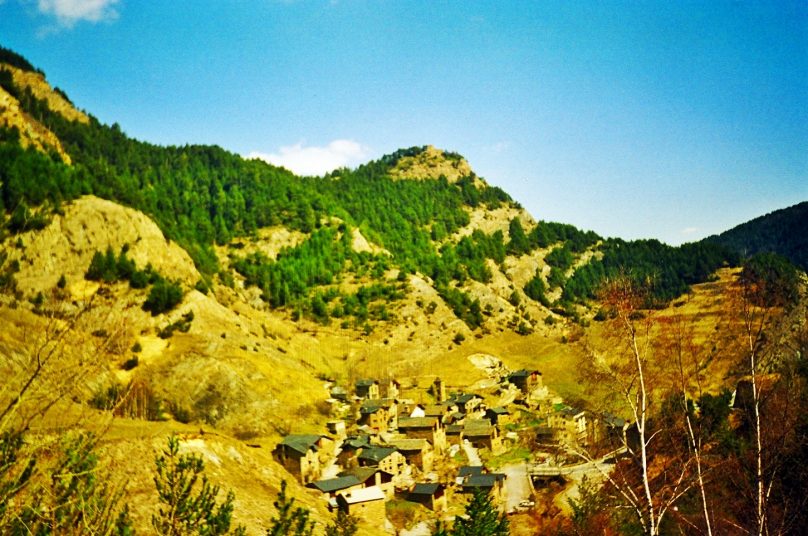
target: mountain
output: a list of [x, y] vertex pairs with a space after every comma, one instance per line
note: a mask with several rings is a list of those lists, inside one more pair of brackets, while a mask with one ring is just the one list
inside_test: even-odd
[[[15, 381], [47, 350], [61, 367], [37, 393], [43, 399], [70, 386], [70, 396], [59, 396], [56, 412], [45, 412], [40, 430], [63, 429], [69, 420], [106, 433], [101, 447], [127, 477], [137, 526], [148, 526], [154, 488], [147, 467], [169, 432], [177, 432], [216, 469], [216, 477], [237, 492], [239, 514], [257, 534], [287, 472], [268, 453], [289, 432], [320, 434], [327, 420], [351, 417], [350, 411], [328, 396], [332, 385], [351, 386], [358, 378], [398, 379], [405, 394], [421, 398], [438, 375], [453, 390], [477, 389], [493, 402], [501, 396], [491, 370], [541, 369], [544, 381], [561, 398], [584, 402], [588, 394], [577, 376], [580, 359], [606, 337], [596, 295], [604, 280], [625, 274], [651, 287], [644, 305], [696, 319], [698, 336], [715, 341], [723, 291], [735, 282], [743, 251], [719, 238], [673, 248], [656, 240], [623, 241], [561, 223], [534, 220], [510, 195], [479, 177], [462, 155], [427, 145], [403, 149], [353, 169], [340, 169], [321, 177], [298, 177], [289, 171], [212, 146], [191, 145], [163, 147], [130, 138], [116, 124], [106, 125], [79, 109], [25, 59], [0, 46], [0, 326], [0, 374]], [[328, 518], [325, 507], [295, 483], [294, 492], [319, 520]], [[709, 386], [722, 388], [727, 369], [715, 368]], [[362, 534], [375, 534], [383, 529], [365, 524]]]
[[732, 250], [745, 257], [765, 252], [776, 253], [785, 257], [804, 271], [808, 271], [808, 236], [805, 231], [808, 227], [808, 200], [796, 205], [775, 211], [741, 224], [720, 234], [705, 238], [706, 242], [718, 244]]

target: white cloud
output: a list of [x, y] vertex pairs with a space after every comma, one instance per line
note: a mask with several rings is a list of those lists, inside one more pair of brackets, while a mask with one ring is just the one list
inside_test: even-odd
[[71, 27], [77, 22], [83, 20], [93, 22], [97, 22], [116, 18], [118, 14], [114, 7], [120, 0], [38, 0], [38, 8], [41, 13], [48, 15], [55, 16], [61, 25], [67, 27]]
[[699, 228], [697, 227], [688, 227], [681, 230], [681, 234], [686, 235], [690, 235], [695, 233], [698, 232]]
[[313, 146], [305, 146], [300, 142], [294, 145], [281, 147], [277, 153], [263, 153], [255, 151], [248, 154], [248, 158], [258, 158], [275, 165], [284, 167], [299, 175], [322, 175], [337, 168], [348, 167], [361, 163], [368, 154], [368, 148], [353, 140], [339, 139], [332, 141], [323, 147]]
[[506, 151], [510, 148], [510, 142], [506, 141], [499, 141], [490, 146], [489, 145], [489, 149], [496, 154], [501, 154]]

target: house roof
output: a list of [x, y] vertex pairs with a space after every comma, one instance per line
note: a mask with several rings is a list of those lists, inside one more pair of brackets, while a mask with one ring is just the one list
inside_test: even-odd
[[375, 380], [371, 379], [361, 379], [356, 381], [355, 386], [358, 387], [368, 387], [370, 386], [379, 383]]
[[392, 447], [384, 447], [374, 446], [369, 448], [363, 449], [358, 458], [362, 460], [368, 460], [377, 463], [386, 458], [396, 451], [396, 448]]
[[355, 475], [347, 475], [345, 476], [313, 482], [308, 485], [315, 488], [322, 492], [327, 493], [344, 489], [361, 484]]
[[583, 414], [585, 410], [580, 410], [580, 409], [568, 406], [566, 406], [558, 411], [564, 416], [573, 418]]
[[498, 482], [504, 481], [507, 475], [496, 473], [488, 473], [490, 474], [471, 475], [464, 483], [464, 488], [492, 488]]
[[390, 441], [389, 442], [390, 445], [401, 451], [420, 451], [430, 444], [424, 439], [419, 438], [417, 439], [398, 439]]
[[463, 466], [459, 468], [458, 476], [461, 477], [479, 475], [483, 474], [484, 466]]
[[448, 425], [446, 428], [446, 433], [450, 435], [456, 434], [460, 434], [463, 430], [464, 428], [462, 424], [451, 424], [453, 425]]
[[370, 446], [370, 444], [368, 436], [363, 435], [345, 439], [342, 444], [342, 450], [346, 450], [346, 448], [353, 449], [366, 448]]
[[521, 369], [511, 373], [507, 378], [524, 378], [529, 376], [535, 373], [541, 375], [540, 371], [534, 370]]
[[464, 427], [467, 429], [473, 428], [490, 427], [492, 423], [490, 419], [484, 418], [482, 419], [467, 419], [464, 423]]
[[452, 399], [456, 401], [461, 404], [465, 404], [470, 401], [474, 399], [481, 399], [480, 395], [472, 394], [456, 394]]
[[440, 484], [436, 483], [417, 483], [410, 492], [410, 495], [422, 495], [431, 496], [435, 494], [440, 488]]
[[509, 410], [507, 408], [501, 407], [492, 407], [487, 410], [487, 412], [498, 415], [504, 415], [509, 414]]
[[317, 442], [321, 439], [322, 435], [296, 434], [285, 436], [280, 444], [300, 453], [305, 454], [310, 449], [317, 450]]
[[355, 504], [365, 502], [380, 500], [385, 500], [385, 495], [379, 486], [370, 486], [368, 487], [343, 493], [338, 495], [338, 500], [341, 499], [348, 504]]
[[625, 427], [627, 421], [619, 417], [609, 413], [603, 413], [602, 418], [605, 424], [608, 426], [616, 428], [621, 428]]
[[400, 417], [398, 423], [398, 429], [407, 428], [430, 428], [436, 426], [438, 420], [434, 417]]
[[425, 406], [424, 410], [426, 416], [431, 417], [440, 417], [444, 415], [447, 411], [449, 406], [442, 404], [435, 404], [433, 405], [429, 405]]
[[465, 428], [463, 431], [463, 436], [468, 437], [491, 437], [494, 433], [495, 428], [492, 426], [479, 426], [477, 427]]
[[335, 394], [339, 394], [343, 395], [347, 394], [347, 393], [346, 389], [340, 386], [334, 386], [330, 391], [330, 393]]
[[355, 467], [339, 473], [339, 476], [343, 477], [348, 476], [352, 476], [357, 479], [360, 484], [364, 483], [376, 474], [379, 470], [378, 468], [366, 467]]

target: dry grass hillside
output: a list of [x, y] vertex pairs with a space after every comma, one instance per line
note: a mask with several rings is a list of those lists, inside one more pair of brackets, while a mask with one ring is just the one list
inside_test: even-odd
[[[610, 352], [608, 333], [599, 321], [584, 329], [525, 298], [520, 288], [538, 270], [545, 271], [544, 250], [518, 257], [508, 256], [500, 266], [489, 260], [492, 279], [487, 285], [468, 280], [463, 287], [485, 308], [484, 326], [474, 332], [453, 314], [426, 276], [409, 274], [406, 297], [389, 305], [392, 317], [368, 332], [302, 319], [293, 322], [288, 311], [268, 309], [256, 289], [246, 287], [236, 273], [232, 287], [216, 281], [208, 295], [191, 289], [200, 277], [187, 253], [166, 238], [153, 221], [141, 213], [98, 198], [85, 197], [69, 204], [43, 229], [9, 237], [0, 246], [19, 265], [17, 297], [6, 296], [0, 308], [0, 353], [19, 361], [20, 351], [53, 323], [77, 316], [72, 337], [81, 343], [66, 351], [74, 359], [92, 355], [76, 384], [81, 395], [62, 409], [57, 419], [40, 423], [35, 431], [44, 434], [67, 427], [103, 428], [101, 449], [107, 464], [124, 477], [136, 521], [145, 528], [154, 496], [149, 468], [169, 432], [180, 433], [185, 449], [202, 454], [213, 479], [236, 492], [236, 519], [258, 535], [266, 525], [281, 480], [292, 478], [271, 459], [271, 450], [285, 433], [320, 433], [334, 410], [326, 400], [331, 380], [348, 388], [358, 377], [397, 378], [407, 392], [420, 396], [435, 377], [443, 378], [450, 390], [474, 390], [486, 396], [496, 396], [491, 377], [479, 363], [496, 362], [511, 370], [527, 368], [540, 370], [549, 389], [569, 401], [586, 401], [591, 393], [579, 373], [581, 359], [592, 350]], [[83, 280], [93, 252], [125, 246], [140, 268], [149, 263], [167, 278], [179, 280], [187, 292], [178, 308], [155, 317], [141, 309], [147, 290], [133, 290], [124, 282], [109, 284]], [[735, 274], [725, 271], [716, 282], [696, 286], [692, 293], [653, 315], [663, 318], [679, 313], [691, 323], [700, 341], [710, 341], [726, 306], [724, 295]], [[86, 402], [112, 384], [163, 401], [161, 421], [118, 417], [110, 421], [109, 413], [89, 408]], [[260, 251], [272, 258], [283, 248], [299, 243], [306, 235], [274, 227], [216, 250], [224, 268], [229, 254]], [[523, 217], [529, 225], [526, 213], [503, 210], [475, 214], [464, 234], [477, 227], [487, 232], [505, 228], [511, 217]], [[320, 520], [328, 519], [322, 503], [296, 483], [292, 489]], [[716, 359], [707, 370], [715, 388], [724, 381], [728, 366]], [[161, 338], [161, 331], [193, 312], [187, 331]], [[357, 232], [352, 241], [358, 251], [380, 251]], [[533, 331], [520, 336], [514, 330], [516, 321], [526, 321]], [[364, 526], [361, 534], [382, 533], [382, 528]], [[44, 303], [34, 306], [28, 301], [41, 291]], [[349, 286], [367, 282], [349, 278], [338, 284]], [[64, 290], [55, 285], [62, 274], [68, 279]], [[513, 304], [508, 298], [515, 290], [522, 303]], [[392, 270], [385, 276], [395, 280], [398, 271]]]

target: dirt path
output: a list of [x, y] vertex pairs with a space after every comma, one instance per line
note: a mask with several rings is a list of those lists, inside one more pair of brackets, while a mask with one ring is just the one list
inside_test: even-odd
[[483, 465], [476, 448], [472, 446], [468, 440], [464, 439], [462, 447], [467, 457], [469, 466], [481, 466]]

